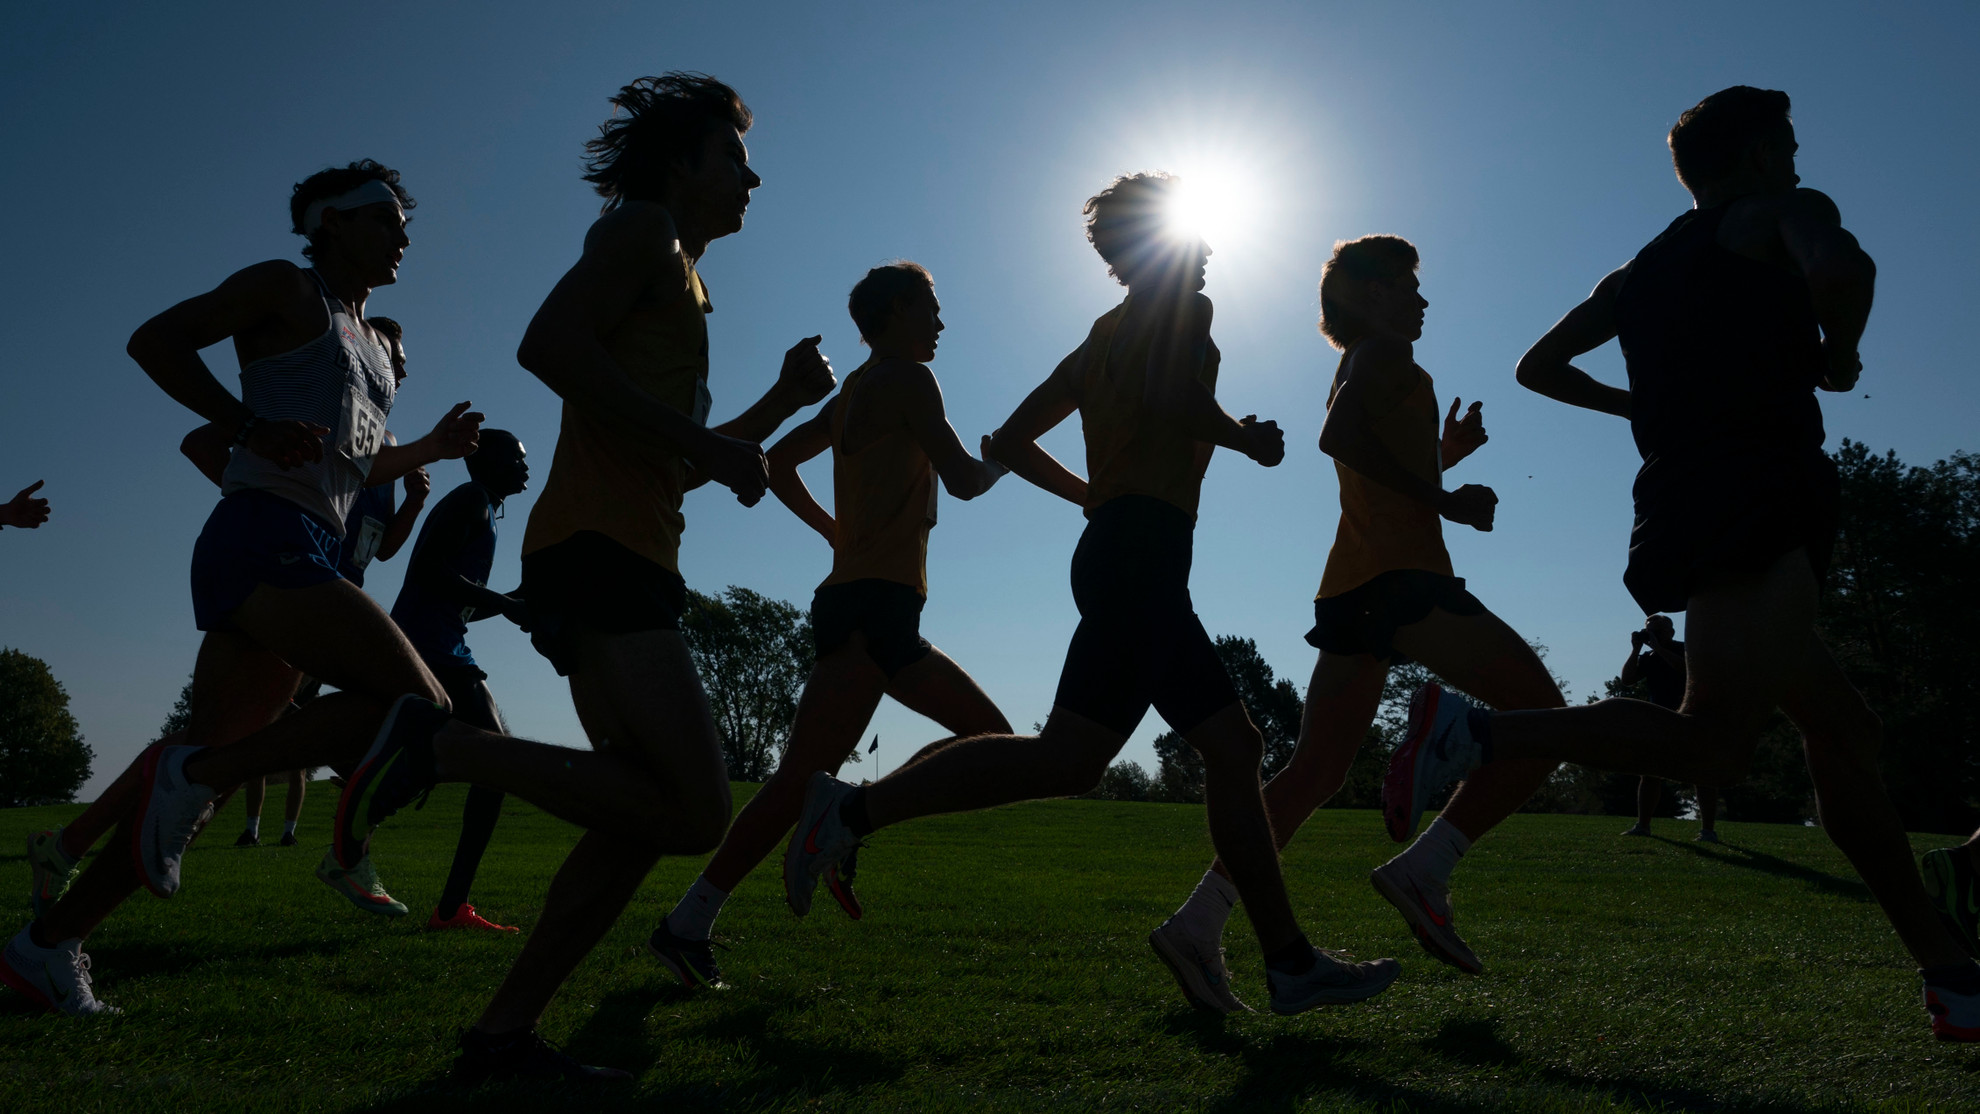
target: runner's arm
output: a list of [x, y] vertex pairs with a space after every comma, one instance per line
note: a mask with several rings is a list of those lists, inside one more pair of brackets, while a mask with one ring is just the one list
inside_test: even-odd
[[518, 605], [511, 597], [471, 582], [452, 568], [452, 561], [468, 543], [477, 527], [484, 527], [493, 511], [485, 496], [471, 488], [469, 492], [458, 498], [443, 499], [430, 515], [406, 574], [406, 579], [454, 608], [475, 608], [477, 618], [506, 613]]
[[796, 412], [821, 400], [831, 393], [836, 383], [829, 361], [819, 350], [821, 335], [803, 339], [786, 351], [777, 379], [766, 393], [740, 415], [714, 428], [723, 435], [753, 442], [765, 441]]
[[969, 453], [947, 418], [939, 383], [928, 368], [921, 364], [895, 365], [891, 372], [900, 377], [905, 418], [911, 434], [933, 465], [945, 488], [952, 497], [966, 501], [987, 492], [1009, 469], [992, 460], [977, 458]]
[[366, 478], [366, 486], [391, 483], [428, 464], [447, 459], [460, 459], [477, 449], [480, 426], [485, 420], [485, 414], [469, 410], [471, 403], [462, 401], [450, 409], [429, 433], [408, 444], [389, 443], [381, 445], [373, 457], [371, 469]]
[[1422, 477], [1407, 467], [1372, 431], [1374, 422], [1398, 407], [1418, 380], [1410, 343], [1381, 336], [1361, 339], [1343, 367], [1341, 382], [1329, 404], [1318, 441], [1321, 451], [1350, 469], [1421, 504], [1438, 509], [1445, 493], [1438, 481]]
[[182, 440], [180, 451], [200, 472], [218, 486], [223, 484], [224, 472], [230, 457], [231, 433], [223, 424], [210, 422], [189, 432]]
[[[1177, 421], [1194, 440], [1233, 449], [1268, 467], [1277, 465], [1284, 457], [1283, 435], [1274, 421], [1259, 422], [1254, 415], [1240, 421], [1225, 411], [1200, 376], [1209, 348], [1214, 307], [1210, 299], [1198, 292], [1187, 295], [1175, 312], [1176, 327], [1162, 334], [1150, 348], [1149, 363], [1144, 380], [1143, 404]], [[1208, 457], [1201, 462], [1207, 469]]]
[[1037, 439], [1061, 423], [1077, 409], [1079, 399], [1073, 376], [1079, 366], [1083, 348], [1065, 357], [1045, 382], [1033, 390], [990, 437], [989, 452], [996, 462], [1037, 487], [1083, 507], [1087, 496], [1087, 483], [1038, 446]]
[[830, 546], [836, 543], [836, 526], [834, 518], [814, 498], [797, 470], [800, 465], [830, 449], [830, 420], [836, 400], [822, 407], [815, 415], [794, 427], [768, 451], [769, 487], [779, 500], [802, 521], [820, 534]]
[[417, 468], [403, 477], [406, 494], [405, 500], [398, 505], [374, 555], [374, 560], [389, 560], [399, 552], [410, 537], [431, 488], [430, 476], [424, 468]]
[[1796, 189], [1783, 208], [1779, 225], [1783, 247], [1808, 284], [1822, 333], [1828, 374], [1823, 385], [1833, 390], [1846, 390], [1853, 386], [1861, 366], [1856, 352], [1873, 304], [1876, 266], [1852, 234], [1842, 227], [1839, 210], [1827, 196], [1813, 189]]
[[1627, 264], [1604, 277], [1589, 297], [1554, 325], [1518, 362], [1516, 376], [1521, 385], [1560, 402], [1626, 418], [1631, 415], [1629, 390], [1604, 385], [1571, 364], [1573, 359], [1606, 343], [1617, 336], [1614, 310], [1616, 297], [1628, 273]]

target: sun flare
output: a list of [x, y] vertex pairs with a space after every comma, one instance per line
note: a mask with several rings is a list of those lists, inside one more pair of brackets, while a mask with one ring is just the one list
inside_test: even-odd
[[1223, 168], [1200, 166], [1176, 170], [1180, 183], [1171, 204], [1167, 222], [1170, 233], [1180, 238], [1201, 237], [1213, 247], [1226, 246], [1247, 236], [1256, 207], [1254, 200], [1238, 187], [1236, 176]]

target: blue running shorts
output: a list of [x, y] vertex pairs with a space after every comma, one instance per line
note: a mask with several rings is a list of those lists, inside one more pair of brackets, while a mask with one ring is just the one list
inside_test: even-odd
[[197, 629], [209, 632], [235, 631], [229, 617], [261, 583], [280, 589], [304, 588], [341, 578], [337, 568], [342, 548], [338, 531], [283, 497], [262, 490], [245, 490], [224, 497], [210, 515], [195, 544], [191, 569], [192, 594]]

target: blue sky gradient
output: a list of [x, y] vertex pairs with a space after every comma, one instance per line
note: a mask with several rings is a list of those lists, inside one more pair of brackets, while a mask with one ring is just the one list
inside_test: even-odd
[[[153, 736], [194, 660], [188, 557], [216, 493], [175, 451], [196, 418], [164, 397], [122, 353], [131, 330], [151, 314], [263, 258], [297, 258], [285, 211], [290, 184], [322, 166], [371, 156], [401, 169], [418, 203], [401, 279], [369, 307], [405, 323], [411, 370], [392, 425], [412, 437], [464, 398], [522, 437], [544, 476], [556, 437], [556, 399], [513, 361], [524, 323], [575, 255], [598, 202], [579, 179], [580, 148], [626, 79], [671, 68], [702, 69], [734, 84], [757, 112], [752, 163], [763, 177], [744, 231], [708, 253], [715, 417], [730, 416], [769, 385], [784, 347], [816, 332], [842, 374], [862, 359], [844, 294], [869, 265], [904, 256], [933, 270], [949, 327], [935, 368], [965, 441], [991, 430], [1120, 295], [1079, 232], [1079, 204], [1117, 172], [1162, 167], [1234, 182], [1240, 210], [1209, 268], [1228, 409], [1275, 418], [1288, 432], [1287, 462], [1271, 472], [1221, 453], [1206, 484], [1193, 587], [1207, 628], [1256, 638], [1269, 663], [1303, 685], [1313, 659], [1302, 638], [1338, 512], [1332, 470], [1314, 446], [1334, 357], [1314, 331], [1318, 271], [1334, 239], [1386, 231], [1418, 243], [1430, 321], [1417, 353], [1444, 396], [1483, 399], [1492, 442], [1451, 478], [1494, 485], [1501, 498], [1496, 532], [1448, 531], [1457, 570], [1497, 613], [1543, 644], [1578, 700], [1616, 671], [1640, 616], [1621, 587], [1635, 458], [1623, 423], [1549, 403], [1513, 383], [1514, 360], [1547, 326], [1689, 204], [1670, 171], [1662, 136], [1685, 106], [1731, 83], [1783, 88], [1794, 97], [1804, 181], [1831, 194], [1881, 269], [1860, 390], [1824, 399], [1831, 445], [1846, 436], [1921, 464], [1970, 447], [1980, 402], [1966, 328], [1980, 295], [1976, 210], [1979, 10], [1970, 5], [1184, 4], [828, 5], [358, 4], [12, 5], [0, 17], [0, 211], [9, 263], [0, 276], [9, 353], [0, 382], [0, 497], [43, 477], [55, 516], [43, 530], [0, 535], [0, 641], [49, 661], [99, 758], [88, 796]], [[976, 674], [1016, 724], [1044, 719], [1074, 620], [1066, 568], [1082, 522], [1077, 510], [1013, 480], [973, 504], [948, 503], [932, 543], [924, 633]], [[690, 496], [682, 572], [697, 590], [738, 584], [805, 605], [830, 560], [818, 538], [771, 500], [750, 511], [707, 489]], [[515, 730], [558, 742], [581, 740], [564, 685], [512, 626], [476, 625], [473, 645]], [[888, 769], [938, 730], [890, 704], [875, 721]], [[494, 583], [514, 584], [528, 493], [509, 502]], [[389, 606], [404, 557], [374, 569], [370, 588]], [[1083, 469], [1076, 421], [1046, 445]], [[1124, 755], [1151, 766], [1152, 715]], [[1615, 383], [1623, 377], [1613, 345], [1586, 365]], [[436, 497], [466, 477], [450, 462], [435, 468]], [[231, 386], [238, 368], [226, 346], [207, 357]], [[829, 492], [823, 460], [807, 476]]]

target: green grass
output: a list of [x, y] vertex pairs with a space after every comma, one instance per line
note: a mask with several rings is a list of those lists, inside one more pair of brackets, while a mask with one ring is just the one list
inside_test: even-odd
[[[637, 1070], [635, 1084], [589, 1092], [529, 1087], [456, 1092], [444, 1081], [457, 1030], [471, 1022], [522, 945], [520, 938], [422, 932], [450, 856], [462, 793], [445, 789], [379, 837], [380, 873], [417, 915], [392, 924], [352, 911], [310, 876], [328, 837], [331, 793], [319, 784], [305, 812], [304, 847], [233, 850], [234, 809], [187, 859], [184, 891], [170, 902], [136, 897], [91, 942], [98, 988], [125, 1016], [84, 1023], [34, 1014], [21, 998], [0, 990], [0, 1111], [590, 1109], [858, 1110], [1117, 1109], [1248, 1111], [1906, 1110], [1980, 1108], [1980, 1052], [1930, 1040], [1914, 974], [1867, 892], [1819, 830], [1728, 823], [1720, 848], [1689, 843], [1691, 824], [1663, 822], [1663, 839], [1620, 839], [1623, 818], [1517, 816], [1473, 851], [1457, 875], [1459, 919], [1488, 969], [1471, 979], [1424, 957], [1364, 878], [1392, 850], [1373, 811], [1322, 812], [1286, 852], [1287, 878], [1307, 932], [1320, 945], [1403, 959], [1404, 978], [1375, 1002], [1284, 1019], [1265, 1013], [1218, 1021], [1188, 1010], [1143, 938], [1192, 888], [1210, 852], [1199, 807], [1055, 800], [888, 830], [860, 858], [866, 921], [846, 920], [828, 900], [804, 922], [784, 909], [774, 861], [744, 884], [716, 926], [731, 992], [689, 996], [643, 950], [644, 936], [698, 871], [699, 861], [666, 861], [545, 1016], [544, 1033], [587, 1061]], [[511, 803], [473, 899], [495, 919], [529, 926], [575, 829]], [[10, 835], [0, 856], [0, 902], [9, 930], [27, 920], [27, 866]], [[1240, 992], [1263, 1004], [1260, 962], [1241, 914], [1227, 936]], [[0, 833], [61, 822], [74, 807], [0, 812]]]

